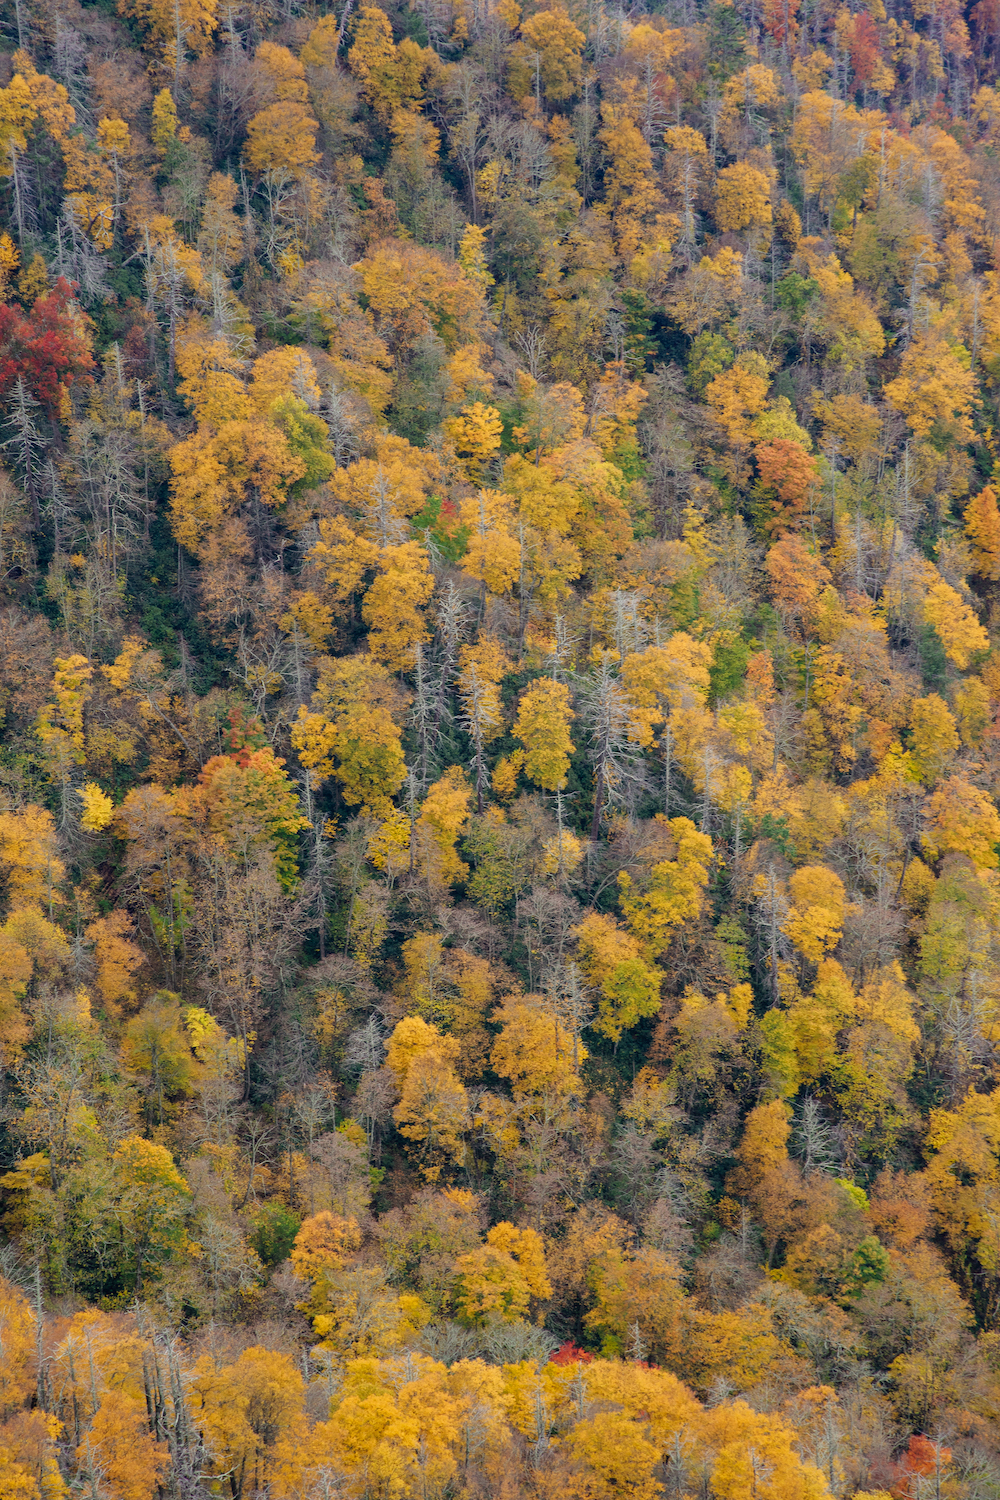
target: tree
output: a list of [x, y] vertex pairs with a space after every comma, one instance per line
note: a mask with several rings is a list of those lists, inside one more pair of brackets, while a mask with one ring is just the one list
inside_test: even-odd
[[176, 138], [178, 126], [178, 117], [175, 103], [169, 89], [163, 87], [154, 99], [152, 109], [152, 123], [151, 136], [154, 147], [160, 156], [165, 156], [170, 143]]
[[401, 1096], [393, 1115], [401, 1134], [418, 1146], [417, 1158], [427, 1181], [436, 1182], [445, 1163], [460, 1159], [464, 1149], [463, 1135], [468, 1123], [468, 1108], [465, 1090], [454, 1073], [452, 1064], [459, 1047], [453, 1039], [444, 1037], [418, 1017], [408, 1017], [397, 1026], [389, 1043], [387, 1063], [399, 1080]]
[[805, 866], [790, 875], [788, 884], [792, 905], [783, 924], [783, 931], [810, 961], [818, 964], [827, 953], [837, 946], [847, 908], [844, 883], [835, 872], [823, 866]]
[[609, 1354], [626, 1356], [631, 1346], [632, 1358], [641, 1360], [648, 1356], [660, 1364], [677, 1363], [684, 1336], [682, 1317], [683, 1295], [678, 1267], [666, 1254], [650, 1245], [643, 1245], [634, 1254], [618, 1249], [607, 1251], [595, 1264], [590, 1277], [594, 1292], [594, 1304], [584, 1317], [584, 1324], [602, 1337], [602, 1344]]
[[948, 707], [937, 693], [914, 700], [911, 712], [912, 739], [911, 752], [915, 766], [921, 778], [929, 785], [937, 781], [959, 748], [960, 740], [955, 721]]
[[455, 1263], [456, 1282], [455, 1299], [460, 1316], [467, 1322], [482, 1322], [496, 1318], [508, 1322], [518, 1321], [526, 1316], [532, 1298], [548, 1299], [553, 1289], [547, 1275], [543, 1244], [539, 1235], [531, 1228], [519, 1229], [507, 1222], [501, 1222], [488, 1231], [485, 1244], [457, 1259]]
[[151, 1500], [170, 1461], [167, 1442], [157, 1442], [148, 1430], [147, 1413], [143, 1403], [119, 1390], [108, 1390], [103, 1396], [91, 1423], [89, 1433], [77, 1450], [77, 1458], [96, 1480], [98, 1474], [120, 1500]]
[[1000, 1128], [994, 1099], [970, 1088], [955, 1110], [936, 1109], [930, 1112], [926, 1138], [927, 1184], [936, 1221], [955, 1248], [966, 1246], [978, 1251], [982, 1241], [990, 1239], [989, 1215], [993, 1189], [998, 1182], [998, 1154], [1000, 1150]]
[[378, 563], [380, 552], [376, 544], [359, 535], [341, 518], [322, 518], [318, 524], [319, 538], [308, 554], [309, 563], [319, 570], [323, 577], [327, 594], [335, 603], [342, 603], [359, 591], [365, 576], [374, 571]]
[[114, 1213], [119, 1227], [122, 1281], [131, 1289], [141, 1290], [144, 1280], [183, 1246], [186, 1237], [184, 1221], [190, 1206], [189, 1186], [177, 1169], [166, 1147], [132, 1135], [124, 1140], [112, 1157], [115, 1173]]
[[359, 1249], [362, 1240], [356, 1220], [324, 1210], [303, 1220], [295, 1236], [289, 1258], [295, 1274], [314, 1285], [345, 1267], [348, 1259]]
[[6, 1415], [21, 1406], [28, 1394], [35, 1387], [35, 1373], [33, 1366], [36, 1349], [36, 1320], [25, 1295], [9, 1281], [0, 1278], [0, 1337], [3, 1343], [4, 1357], [0, 1372], [0, 1412]]
[[927, 589], [922, 606], [923, 618], [938, 634], [947, 657], [959, 670], [966, 671], [973, 655], [987, 649], [989, 644], [988, 634], [959, 594], [930, 565], [926, 564]]
[[773, 513], [764, 520], [765, 529], [772, 535], [777, 536], [785, 530], [796, 525], [805, 513], [820, 478], [816, 462], [800, 443], [780, 437], [772, 442], [758, 444], [754, 455], [761, 487], [770, 494], [769, 507]]
[[751, 352], [739, 356], [731, 368], [720, 373], [706, 387], [705, 395], [728, 441], [737, 447], [745, 447], [753, 436], [753, 421], [764, 408], [769, 383], [766, 362], [760, 353]]
[[127, 1067], [139, 1076], [144, 1086], [147, 1125], [162, 1124], [169, 1115], [171, 1102], [193, 1095], [198, 1081], [198, 1066], [182, 1020], [178, 998], [168, 992], [162, 992], [145, 1005], [126, 1027], [123, 1045], [123, 1057]]
[[658, 816], [675, 847], [676, 857], [654, 863], [647, 878], [638, 889], [630, 873], [622, 872], [618, 878], [622, 910], [646, 960], [653, 963], [668, 946], [674, 929], [697, 914], [701, 908], [713, 852], [711, 839], [698, 831], [689, 819], [681, 817], [668, 820]]
[[390, 797], [402, 786], [405, 776], [400, 725], [407, 700], [387, 669], [368, 655], [322, 660], [311, 712], [302, 707], [292, 731], [292, 742], [303, 765], [314, 771], [318, 782], [334, 774], [340, 783], [345, 802], [384, 819], [391, 809]]
[[303, 1404], [304, 1382], [294, 1363], [284, 1354], [258, 1347], [249, 1347], [230, 1364], [220, 1364], [210, 1355], [204, 1355], [195, 1363], [191, 1376], [191, 1417], [202, 1430], [218, 1476], [231, 1476], [234, 1495], [261, 1489], [267, 1482], [278, 1439], [294, 1428]]
[[478, 401], [463, 407], [457, 415], [447, 418], [442, 425], [446, 437], [450, 441], [468, 476], [474, 482], [481, 479], [485, 466], [499, 450], [503, 423], [496, 408]]
[[754, 1413], [742, 1400], [705, 1412], [700, 1426], [717, 1455], [712, 1468], [712, 1488], [724, 1500], [777, 1500], [784, 1495], [796, 1495], [802, 1500], [823, 1500], [829, 1491], [822, 1472], [814, 1465], [801, 1459], [795, 1447], [796, 1435], [793, 1429], [771, 1416]]
[[565, 1440], [568, 1450], [582, 1470], [578, 1477], [580, 1496], [592, 1500], [610, 1500], [614, 1497], [627, 1496], [632, 1500], [652, 1500], [661, 1490], [652, 1472], [659, 1460], [659, 1451], [631, 1418], [619, 1413], [601, 1413], [578, 1422], [572, 1427]]
[[964, 854], [980, 869], [995, 869], [1000, 861], [996, 846], [1000, 841], [1000, 816], [990, 798], [960, 775], [954, 775], [941, 782], [927, 802], [928, 829], [922, 838], [930, 856], [935, 859], [952, 852]]
[[270, 511], [286, 502], [289, 488], [306, 475], [306, 465], [290, 446], [284, 433], [272, 422], [248, 420], [224, 420], [217, 431], [204, 425], [191, 437], [175, 444], [170, 451], [171, 481], [171, 524], [177, 541], [197, 554], [212, 541], [245, 553], [250, 539], [239, 514], [246, 507], [261, 506]]
[[124, 1005], [134, 1003], [136, 996], [136, 974], [143, 964], [145, 956], [133, 939], [134, 928], [127, 912], [119, 910], [88, 925], [85, 931], [86, 940], [93, 945], [97, 988], [110, 1016], [118, 1014]]
[[490, 1052], [493, 1071], [509, 1080], [515, 1101], [537, 1101], [550, 1117], [557, 1115], [582, 1087], [579, 1072], [588, 1055], [586, 1049], [547, 1007], [541, 996], [506, 1001], [491, 1019], [503, 1026]]
[[454, 1062], [458, 1054], [458, 1044], [455, 1039], [442, 1036], [439, 1030], [418, 1016], [408, 1016], [397, 1024], [389, 1040], [386, 1056], [386, 1064], [396, 1078], [398, 1084], [402, 1086], [414, 1061], [426, 1052], [431, 1051], [449, 1063]]
[[54, 821], [50, 812], [31, 803], [19, 811], [0, 811], [0, 876], [4, 883], [4, 903], [10, 909], [28, 906], [51, 905], [54, 887], [63, 879], [64, 867], [59, 857]]
[[420, 104], [427, 83], [440, 76], [440, 63], [431, 48], [423, 49], [409, 37], [404, 37], [397, 48], [393, 40], [391, 25], [384, 11], [373, 5], [362, 5], [353, 24], [353, 41], [347, 55], [348, 67], [359, 83], [368, 101], [381, 118], [388, 119], [397, 111]]
[[284, 770], [284, 761], [268, 747], [250, 750], [244, 749], [210, 759], [201, 770], [196, 787], [182, 789], [175, 802], [176, 810], [192, 819], [204, 832], [220, 836], [224, 844], [247, 865], [264, 850], [272, 857], [275, 873], [283, 889], [291, 893], [298, 881], [298, 834], [311, 826], [302, 814], [297, 791]]
[[38, 298], [27, 316], [10, 304], [0, 304], [0, 399], [7, 396], [19, 378], [30, 395], [42, 404], [50, 418], [66, 416], [68, 392], [74, 383], [90, 384], [94, 363], [87, 341], [83, 316], [74, 299], [73, 287], [60, 276], [51, 290]]
[[979, 494], [971, 499], [965, 511], [965, 532], [973, 545], [973, 569], [980, 577], [994, 581], [1000, 579], [1000, 511], [994, 489], [987, 484]]
[[526, 19], [521, 28], [521, 38], [511, 63], [511, 87], [516, 97], [523, 97], [531, 91], [544, 94], [546, 99], [557, 104], [572, 98], [577, 91], [581, 76], [581, 56], [586, 38], [562, 10], [547, 10], [537, 12]]
[[475, 785], [478, 814], [482, 814], [486, 780], [485, 747], [501, 733], [503, 720], [499, 689], [500, 680], [510, 668], [510, 663], [501, 645], [495, 638], [481, 634], [476, 646], [462, 645], [459, 654], [460, 671], [457, 680], [463, 725], [473, 742], [475, 754]]
[[594, 808], [591, 823], [591, 838], [596, 840], [610, 808], [629, 807], [630, 793], [641, 778], [636, 776], [637, 746], [645, 727], [635, 714], [629, 697], [612, 668], [609, 654], [605, 654], [592, 680], [585, 691], [584, 716], [589, 728], [590, 759], [593, 767], [594, 789]]
[[363, 597], [362, 616], [369, 629], [368, 643], [371, 654], [395, 672], [413, 666], [415, 647], [428, 639], [427, 626], [420, 611], [430, 598], [434, 588], [434, 578], [430, 571], [428, 555], [414, 540], [383, 548], [379, 556], [379, 575]]
[[[613, 217], [614, 239], [619, 254], [627, 264], [642, 264], [641, 253], [646, 232], [651, 227], [655, 210], [663, 204], [653, 178], [651, 149], [634, 119], [629, 104], [605, 100], [602, 104], [602, 128], [598, 137], [604, 149], [605, 161], [605, 202]], [[666, 216], [660, 216], [661, 233], [650, 248], [659, 256], [669, 252], [670, 242], [661, 232], [666, 226]]]
[[216, 0], [119, 0], [120, 14], [134, 17], [148, 33], [150, 40], [158, 49], [164, 64], [177, 78], [189, 51], [202, 58], [210, 48], [216, 27]]
[[464, 570], [482, 583], [484, 589], [501, 596], [507, 594], [521, 573], [522, 549], [512, 505], [507, 497], [495, 491], [480, 490], [475, 498], [462, 501], [460, 508], [461, 523], [470, 531], [463, 563]]
[[582, 966], [587, 980], [599, 989], [598, 1013], [594, 1023], [595, 1029], [617, 1043], [623, 1031], [636, 1025], [640, 1019], [656, 1014], [660, 1007], [661, 972], [641, 958], [638, 941], [619, 927], [612, 917], [592, 911], [573, 931], [578, 940]]
[[84, 719], [84, 706], [91, 692], [92, 669], [83, 655], [75, 654], [66, 658], [55, 658], [53, 688], [55, 702], [47, 704], [39, 711], [34, 731], [41, 743], [51, 779], [60, 787], [64, 824], [68, 817], [68, 789], [73, 767], [85, 764]]
[[525, 746], [525, 773], [545, 789], [553, 792], [564, 785], [569, 767], [569, 758], [575, 748], [569, 737], [569, 725], [573, 717], [568, 688], [555, 680], [537, 679], [522, 693], [513, 729], [514, 736]]
[[358, 266], [362, 291], [381, 337], [393, 352], [409, 351], [420, 338], [436, 333], [450, 352], [476, 336], [482, 305], [482, 290], [466, 277], [457, 264], [412, 242], [386, 239], [371, 247]]
[[819, 558], [809, 551], [800, 538], [787, 532], [768, 552], [765, 562], [765, 568], [771, 580], [772, 591], [778, 604], [790, 613], [809, 619], [825, 586], [832, 581], [832, 575]]
[[925, 438], [937, 431], [954, 441], [969, 442], [972, 434], [971, 411], [975, 393], [975, 379], [969, 367], [967, 352], [960, 347], [954, 349], [940, 339], [918, 335], [902, 355], [899, 377], [884, 386], [885, 395], [890, 404], [905, 417], [915, 434]]
[[468, 805], [471, 793], [461, 767], [453, 766], [429, 788], [422, 805], [417, 830], [416, 848], [421, 860], [423, 876], [429, 885], [449, 885], [463, 879], [469, 870], [457, 854], [455, 845], [468, 820]]
[[766, 175], [743, 161], [721, 169], [717, 176], [715, 188], [715, 215], [718, 228], [723, 232], [735, 232], [770, 225], [772, 218], [770, 195], [771, 185]]
[[250, 169], [261, 173], [285, 171], [293, 178], [300, 178], [320, 160], [315, 146], [318, 123], [305, 105], [291, 100], [280, 100], [259, 112], [248, 124], [244, 155]]

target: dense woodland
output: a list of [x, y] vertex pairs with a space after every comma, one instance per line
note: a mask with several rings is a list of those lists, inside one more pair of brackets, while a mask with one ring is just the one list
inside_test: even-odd
[[7, 0], [0, 10], [0, 1099], [0, 1500], [829, 1500], [998, 1500], [1000, 1480], [1000, 509], [1000, 12], [999, 0], [654, 0], [614, 9], [611, 0], [413, 0], [383, 9], [360, 0]]

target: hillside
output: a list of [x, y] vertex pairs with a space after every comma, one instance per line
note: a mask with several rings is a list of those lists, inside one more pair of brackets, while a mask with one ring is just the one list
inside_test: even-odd
[[653, 0], [614, 10], [606, 0], [411, 0], [404, 6], [299, 0], [10, 0], [0, 13], [0, 969], [0, 1500], [850, 1500], [998, 1500], [1000, 1472], [1000, 97], [997, 3]]

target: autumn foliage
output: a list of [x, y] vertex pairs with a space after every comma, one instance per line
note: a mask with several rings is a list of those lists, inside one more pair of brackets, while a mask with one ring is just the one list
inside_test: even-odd
[[213, 0], [15, 0], [0, 27], [0, 1479], [8, 1500], [985, 1500], [1000, 1493], [1000, 282], [1000, 5], [939, 0], [525, 5], [512, 0], [224, 6]]
[[21, 379], [27, 389], [52, 417], [61, 413], [64, 396], [75, 382], [87, 382], [94, 365], [82, 323], [82, 315], [74, 300], [74, 288], [60, 277], [52, 289], [37, 298], [28, 312], [11, 305], [0, 305], [0, 396], [7, 396], [16, 380]]

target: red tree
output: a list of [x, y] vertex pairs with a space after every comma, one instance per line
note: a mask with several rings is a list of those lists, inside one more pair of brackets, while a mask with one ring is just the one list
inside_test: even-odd
[[761, 487], [769, 496], [773, 514], [765, 523], [767, 530], [775, 535], [796, 524], [807, 506], [810, 490], [819, 477], [815, 459], [797, 442], [787, 439], [777, 439], [773, 442], [757, 445], [755, 456]]
[[950, 1464], [952, 1453], [949, 1448], [936, 1444], [925, 1436], [916, 1434], [911, 1437], [907, 1448], [893, 1468], [893, 1494], [900, 1500], [912, 1500], [920, 1492], [919, 1479], [935, 1474], [943, 1474]]
[[869, 83], [873, 77], [875, 65], [880, 57], [880, 46], [878, 32], [874, 21], [868, 11], [862, 10], [855, 15], [850, 34], [849, 44], [852, 67], [856, 82], [862, 85]]
[[94, 365], [82, 326], [82, 317], [74, 301], [74, 286], [61, 277], [52, 289], [37, 299], [29, 313], [14, 305], [0, 304], [0, 398], [6, 396], [19, 376], [52, 418], [61, 410], [61, 394], [78, 378], [90, 382]]
[[798, 14], [800, 0], [764, 0], [762, 20], [765, 30], [770, 34], [776, 45], [786, 47], [793, 46], [797, 40], [799, 31]]

